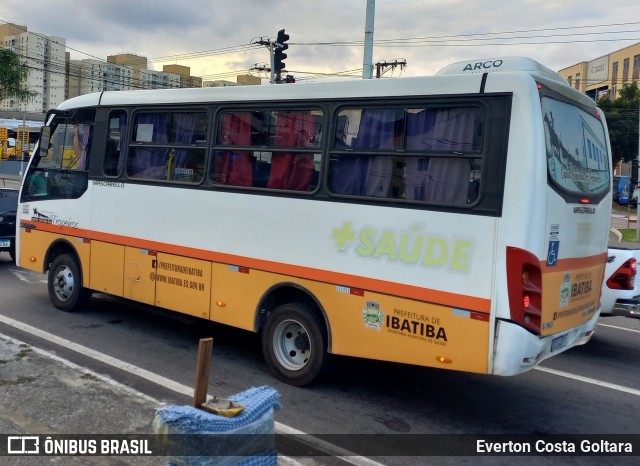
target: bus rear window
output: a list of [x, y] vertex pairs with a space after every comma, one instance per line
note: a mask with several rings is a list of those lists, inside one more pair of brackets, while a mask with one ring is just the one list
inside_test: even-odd
[[544, 96], [542, 100], [543, 119], [545, 134], [548, 170], [550, 179], [558, 191], [569, 196], [577, 196], [598, 197], [606, 193], [609, 187], [610, 177], [609, 156], [607, 152], [606, 140], [603, 126], [600, 120], [576, 107]]

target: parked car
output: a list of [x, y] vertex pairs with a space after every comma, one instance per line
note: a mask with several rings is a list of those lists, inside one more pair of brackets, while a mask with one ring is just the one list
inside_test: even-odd
[[620, 205], [630, 205], [636, 208], [638, 200], [638, 194], [639, 188], [631, 183], [630, 177], [626, 176], [613, 176], [613, 198], [614, 202]]
[[601, 299], [601, 316], [622, 316], [640, 318], [640, 280], [636, 278], [638, 264], [640, 260], [640, 245], [625, 243], [609, 243], [608, 256], [602, 288]]
[[9, 188], [0, 188], [0, 252], [9, 252], [11, 258], [15, 261], [15, 245], [16, 223], [16, 218], [18, 199], [18, 190]]

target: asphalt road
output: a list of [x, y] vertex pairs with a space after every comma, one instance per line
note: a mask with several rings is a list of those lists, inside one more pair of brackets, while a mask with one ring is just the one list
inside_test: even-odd
[[[280, 392], [283, 409], [275, 414], [278, 424], [312, 434], [368, 434], [342, 437], [346, 445], [367, 451], [367, 444], [381, 441], [374, 434], [503, 434], [529, 434], [539, 436], [548, 434], [607, 435], [640, 434], [638, 419], [640, 412], [640, 321], [616, 317], [602, 319], [594, 337], [587, 345], [572, 349], [544, 363], [542, 369], [507, 378], [462, 373], [347, 358], [334, 358], [332, 370], [325, 379], [307, 388], [295, 388], [280, 383], [272, 377], [263, 361], [258, 336], [227, 327], [101, 295], [95, 295], [83, 312], [66, 313], [55, 310], [48, 301], [45, 276], [18, 269], [6, 253], [0, 253], [0, 314], [184, 385], [193, 386], [199, 338], [213, 336], [214, 344], [209, 393], [225, 397], [253, 386], [271, 385]], [[0, 322], [0, 332], [52, 352], [168, 403], [189, 403], [189, 398], [153, 381], [134, 376], [126, 371], [26, 333]], [[472, 458], [452, 457], [422, 458], [381, 456], [355, 464], [512, 464], [515, 458], [497, 457]], [[536, 464], [635, 464], [634, 458], [602, 457], [570, 457], [521, 458], [517, 461]], [[340, 464], [342, 460], [326, 457], [318, 460], [319, 464]]]

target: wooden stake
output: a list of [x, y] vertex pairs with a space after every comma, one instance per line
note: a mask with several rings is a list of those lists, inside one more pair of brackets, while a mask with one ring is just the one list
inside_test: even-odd
[[197, 408], [201, 408], [202, 403], [206, 402], [207, 394], [207, 386], [208, 386], [212, 352], [213, 344], [213, 338], [204, 338], [199, 340], [199, 345], [195, 379], [195, 386], [193, 402], [193, 407]]

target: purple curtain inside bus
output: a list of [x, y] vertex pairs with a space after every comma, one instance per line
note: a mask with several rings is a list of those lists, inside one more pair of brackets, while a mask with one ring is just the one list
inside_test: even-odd
[[[404, 158], [404, 195], [405, 199], [458, 204], [467, 204], [471, 167], [470, 160], [461, 156], [480, 148], [475, 146], [475, 136], [481, 116], [479, 109], [468, 107], [458, 108], [365, 110], [361, 110], [358, 131], [351, 141], [339, 141], [335, 147], [355, 151], [354, 155], [342, 154], [332, 159], [330, 170], [330, 187], [333, 193], [343, 194], [388, 197], [395, 158]], [[365, 151], [382, 150], [390, 152], [398, 151], [396, 157], [390, 154], [380, 155], [358, 155], [357, 150]], [[443, 153], [440, 157], [415, 155], [410, 152]], [[400, 149], [407, 150], [407, 154], [401, 153]]]
[[[378, 156], [353, 154], [342, 156], [332, 162], [331, 188], [334, 193], [341, 194], [387, 197], [393, 166], [393, 161], [391, 157], [384, 155]], [[346, 147], [355, 150], [393, 150], [400, 141], [396, 138], [397, 130], [404, 117], [404, 111], [400, 109], [370, 110], [365, 109], [361, 111], [358, 133]]]
[[81, 153], [79, 159], [77, 170], [88, 170], [87, 163], [90, 137], [91, 129], [91, 125], [87, 124], [78, 124], [79, 140], [81, 148]]

